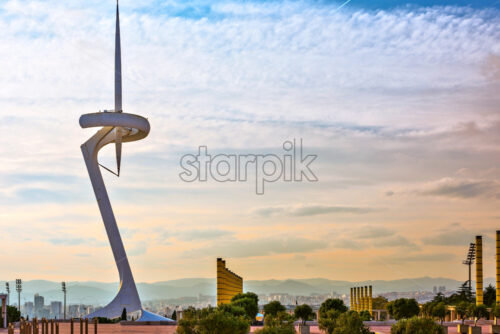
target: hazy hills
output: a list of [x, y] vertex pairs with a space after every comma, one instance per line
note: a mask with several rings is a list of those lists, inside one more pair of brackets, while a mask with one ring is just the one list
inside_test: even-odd
[[[420, 291], [432, 291], [434, 286], [445, 286], [449, 290], [456, 290], [463, 282], [452, 279], [421, 277], [422, 278], [404, 279], [385, 281], [381, 280], [356, 282], [340, 281], [319, 278], [307, 279], [272, 280], [249, 280], [244, 282], [244, 291], [252, 291], [259, 294], [286, 293], [293, 295], [304, 295], [328, 293], [334, 292], [347, 295], [350, 287], [355, 286], [373, 285], [375, 294], [389, 292]], [[199, 294], [215, 296], [216, 292], [216, 283], [215, 278], [191, 278], [151, 283], [138, 283], [138, 289], [142, 300], [174, 299], [188, 297], [198, 297]], [[67, 282], [67, 298], [68, 304], [78, 303], [89, 304], [104, 304], [113, 298], [118, 288], [118, 283], [107, 283], [91, 281], [85, 282]], [[41, 280], [23, 281], [23, 290], [21, 298], [22, 305], [26, 301], [33, 301], [34, 294], [38, 293], [45, 297], [45, 303], [56, 300], [62, 300], [61, 283]], [[18, 300], [14, 282], [10, 282], [12, 304]], [[487, 277], [485, 286], [490, 283], [494, 284], [494, 279]], [[5, 290], [3, 283], [0, 287], [0, 291]]]

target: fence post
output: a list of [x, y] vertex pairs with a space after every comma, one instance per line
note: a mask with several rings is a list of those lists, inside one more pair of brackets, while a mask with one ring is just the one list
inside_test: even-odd
[[98, 332], [98, 318], [96, 318], [98, 317], [94, 318], [94, 334], [97, 334]]
[[80, 318], [80, 334], [83, 334], [83, 320], [84, 319]]
[[56, 334], [59, 334], [59, 323], [57, 323], [56, 322], [55, 327]]
[[70, 334], [74, 334], [74, 319], [72, 318], [70, 322]]

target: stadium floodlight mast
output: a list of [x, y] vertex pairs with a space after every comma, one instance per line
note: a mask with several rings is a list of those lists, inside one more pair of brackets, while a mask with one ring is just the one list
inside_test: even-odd
[[64, 293], [64, 308], [63, 310], [64, 320], [66, 320], [66, 294], [67, 290], [66, 288], [66, 284], [67, 283], [63, 282], [61, 284], [63, 295]]
[[7, 306], [9, 305], [10, 301], [10, 289], [9, 282], [7, 282], [5, 283], [7, 295]]
[[22, 280], [20, 279], [16, 279], [16, 290], [18, 294], [18, 308], [19, 312], [21, 312], [20, 295], [21, 297], [22, 287]]

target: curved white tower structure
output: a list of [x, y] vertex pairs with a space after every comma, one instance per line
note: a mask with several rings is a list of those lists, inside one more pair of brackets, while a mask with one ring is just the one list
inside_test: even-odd
[[[143, 310], [136, 286], [111, 205], [100, 170], [100, 166], [118, 176], [120, 172], [121, 152], [122, 142], [130, 142], [145, 138], [149, 134], [150, 125], [147, 119], [141, 116], [122, 112], [121, 62], [119, 14], [119, 7], [117, 2], [116, 23], [115, 76], [115, 107], [114, 111], [85, 114], [80, 117], [80, 124], [81, 128], [103, 127], [81, 146], [86, 165], [109, 240], [120, 277], [119, 290], [115, 298], [105, 307], [87, 316], [87, 318], [102, 317], [112, 318], [119, 317], [125, 308], [127, 312], [142, 310], [142, 315], [139, 321], [173, 321]], [[99, 150], [105, 146], [112, 143], [116, 145], [117, 173], [99, 164], [98, 159]]]

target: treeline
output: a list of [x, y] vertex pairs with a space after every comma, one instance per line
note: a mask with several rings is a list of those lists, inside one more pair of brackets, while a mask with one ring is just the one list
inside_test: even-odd
[[[229, 304], [223, 304], [217, 307], [209, 307], [198, 310], [192, 307], [184, 311], [182, 319], [178, 321], [177, 334], [215, 334], [220, 333], [245, 334], [249, 332], [251, 324], [255, 322], [255, 318], [258, 312], [258, 298], [256, 294], [250, 292], [234, 296]], [[369, 329], [363, 324], [363, 320], [371, 320], [368, 312], [360, 314], [348, 310], [341, 299], [328, 299], [320, 306], [318, 323], [321, 330], [328, 334], [370, 334]], [[311, 307], [305, 304], [296, 306], [293, 314], [288, 313], [283, 305], [278, 301], [273, 301], [264, 306], [264, 323], [262, 328], [257, 330], [255, 334], [296, 334], [294, 321], [300, 321], [299, 327], [307, 327], [307, 321], [314, 320], [316, 316]]]

